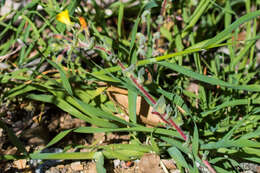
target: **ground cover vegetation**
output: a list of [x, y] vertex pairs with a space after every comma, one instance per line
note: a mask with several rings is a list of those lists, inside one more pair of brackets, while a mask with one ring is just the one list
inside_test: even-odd
[[[240, 0], [223, 0], [149, 1], [60, 1], [52, 0], [46, 1], [32, 0], [17, 10], [13, 10], [0, 17], [0, 110], [0, 132], [1, 162], [6, 164], [13, 160], [42, 160], [41, 165], [46, 160], [95, 160], [97, 172], [107, 172], [105, 163], [110, 160], [134, 161], [151, 152], [163, 159], [172, 159], [180, 172], [243, 172], [242, 163], [260, 164], [260, 135], [259, 120], [260, 107], [259, 52], [260, 48], [259, 31], [260, 1]], [[157, 161], [164, 173], [168, 171], [162, 162]], [[58, 147], [59, 151], [51, 151]], [[7, 152], [13, 148], [14, 152]], [[99, 139], [98, 134], [103, 134]]]

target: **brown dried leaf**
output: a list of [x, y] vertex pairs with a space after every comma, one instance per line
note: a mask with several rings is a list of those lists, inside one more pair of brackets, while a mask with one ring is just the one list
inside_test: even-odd
[[[152, 114], [153, 108], [140, 96], [137, 97], [136, 106], [136, 114], [139, 115], [141, 120], [146, 124], [154, 126], [158, 126], [159, 123], [165, 123], [156, 115]], [[116, 87], [111, 86], [106, 90], [111, 101], [112, 101], [123, 110], [126, 115], [129, 115], [128, 108], [128, 91], [124, 89]]]

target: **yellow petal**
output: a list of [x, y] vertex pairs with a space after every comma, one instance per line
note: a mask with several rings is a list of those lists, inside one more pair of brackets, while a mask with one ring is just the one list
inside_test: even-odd
[[67, 25], [73, 25], [73, 24], [70, 19], [68, 10], [67, 10], [60, 12], [56, 17], [56, 18], [58, 21]]

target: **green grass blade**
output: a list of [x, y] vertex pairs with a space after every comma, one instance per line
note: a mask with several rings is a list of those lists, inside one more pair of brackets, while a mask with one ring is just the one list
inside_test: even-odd
[[39, 40], [38, 41], [37, 43], [41, 46], [45, 47], [46, 45], [46, 44], [40, 35], [40, 34], [37, 28], [33, 22], [26, 16], [23, 14], [21, 17], [27, 21], [30, 25], [32, 28], [33, 32], [35, 35], [35, 40]]
[[102, 128], [84, 127], [80, 127], [76, 129], [72, 132], [81, 133], [93, 133], [110, 132], [138, 132], [149, 133], [153, 133], [157, 134], [170, 136], [175, 137], [181, 139], [181, 136], [175, 131], [159, 128], [155, 128], [141, 127], [137, 127], [121, 128], [117, 128], [113, 129], [109, 128]]
[[246, 147], [255, 147], [259, 148], [260, 146], [260, 142], [253, 141], [245, 139], [231, 140], [225, 140], [227, 139], [207, 144], [201, 145], [201, 149], [206, 150], [210, 149], [209, 150], [222, 148], [239, 147], [241, 148]]
[[237, 99], [239, 100], [235, 100], [227, 101], [215, 107], [214, 109], [205, 111], [200, 114], [204, 117], [217, 111], [224, 108], [228, 107], [232, 107], [240, 105], [258, 104], [260, 103], [260, 99], [253, 99], [255, 100], [247, 99]]
[[200, 18], [201, 16], [204, 12], [208, 6], [210, 1], [208, 0], [204, 0], [200, 1], [200, 2], [196, 9], [190, 18], [188, 22], [188, 24], [185, 28], [183, 33], [182, 34], [182, 38], [186, 36], [188, 34], [187, 30], [191, 29], [196, 23]]
[[135, 151], [134, 153], [128, 150], [125, 151], [127, 151], [126, 153], [128, 154], [125, 154], [124, 150], [122, 154], [122, 151], [108, 150], [104, 150], [106, 151], [103, 151], [104, 156], [109, 159], [113, 159], [116, 158], [122, 160], [130, 160], [130, 156], [129, 158], [130, 154], [133, 158], [133, 154], [135, 157], [136, 153]]
[[227, 28], [225, 30], [218, 34], [214, 37], [205, 43], [203, 47], [207, 47], [211, 45], [221, 43], [219, 42], [223, 41], [223, 38], [226, 38], [231, 36], [230, 33], [240, 26], [242, 24], [259, 16], [260, 16], [260, 10], [257, 11], [248, 13], [245, 15], [241, 17], [233, 23]]
[[188, 155], [188, 154], [192, 154], [188, 147], [182, 145], [184, 144], [174, 139], [167, 137], [162, 136], [159, 138], [171, 145], [175, 147], [176, 147], [183, 152]]
[[253, 91], [259, 92], [260, 90], [260, 85], [234, 85], [218, 79], [216, 78], [211, 77], [207, 76], [191, 71], [191, 70], [184, 67], [180, 66], [176, 64], [171, 64], [167, 62], [158, 62], [158, 64], [162, 65], [168, 68], [178, 72], [192, 78], [196, 79], [200, 81], [214, 85], [219, 85], [223, 87], [231, 88], [240, 90]]
[[136, 113], [136, 109], [137, 93], [135, 91], [129, 90], [128, 91], [128, 102], [129, 114], [129, 118], [131, 121], [131, 122], [135, 123], [137, 122]]
[[14, 97], [22, 94], [27, 93], [34, 90], [37, 90], [37, 87], [32, 85], [30, 85], [22, 84], [12, 89], [5, 94], [7, 94], [7, 98], [14, 98]]
[[255, 39], [254, 41], [252, 41], [246, 44], [246, 45], [239, 53], [236, 57], [231, 63], [230, 65], [233, 71], [234, 71], [236, 66], [239, 62], [241, 59], [246, 57], [247, 59], [246, 54], [252, 47], [255, 43]]
[[120, 4], [118, 12], [118, 21], [117, 30], [119, 38], [121, 38], [122, 34], [121, 35], [122, 30], [121, 32], [122, 25], [122, 22], [124, 14], [124, 3], [122, 2], [120, 2]]
[[80, 160], [93, 159], [94, 153], [96, 152], [70, 152], [66, 153], [37, 153], [31, 154], [29, 155], [31, 159], [49, 160]]
[[[231, 44], [229, 43], [223, 43], [225, 44], [221, 44], [210, 46], [206, 48], [199, 47], [199, 45], [194, 45], [194, 48], [188, 48], [180, 52], [177, 52], [152, 58], [138, 61], [136, 64], [136, 66], [141, 66], [149, 64], [153, 64], [153, 63], [165, 60], [179, 56], [182, 56], [197, 52], [199, 52], [210, 49], [224, 46], [229, 45]], [[111, 67], [100, 70], [100, 71], [93, 72], [90, 74], [94, 76], [96, 75], [100, 75], [109, 73], [114, 72], [120, 71], [122, 69], [118, 66], [113, 66], [115, 67]], [[203, 42], [199, 44], [202, 45]], [[124, 66], [127, 67], [127, 65]]]
[[60, 74], [60, 75], [64, 89], [68, 92], [68, 94], [72, 96], [73, 94], [73, 92], [68, 79], [67, 79], [65, 71], [58, 65], [52, 61], [51, 60], [47, 60], [48, 62], [49, 63], [55, 68], [59, 70]]
[[[75, 98], [75, 99], [88, 113], [90, 115], [102, 118], [104, 119], [116, 121], [125, 125], [132, 126], [136, 126], [132, 123], [126, 122], [126, 121], [120, 118], [119, 118], [108, 112], [106, 112], [98, 108], [94, 108], [96, 107], [90, 105], [83, 102], [78, 99]], [[114, 126], [116, 125], [112, 126], [112, 127], [116, 127]]]
[[68, 129], [70, 130], [66, 130], [61, 132], [52, 139], [45, 147], [46, 148], [47, 148], [57, 143], [58, 142], [70, 133], [70, 132], [74, 130], [75, 129]]
[[245, 116], [240, 120], [238, 122], [226, 135], [221, 139], [225, 140], [229, 140], [236, 129], [237, 129], [241, 126], [242, 126], [245, 121], [250, 115], [249, 114]]
[[258, 129], [252, 132], [246, 134], [241, 137], [240, 139], [245, 139], [256, 138], [260, 136], [260, 127], [258, 127]]
[[111, 127], [115, 128], [118, 127], [117, 125], [113, 123], [109, 123], [108, 121], [104, 120], [99, 120], [93, 119], [84, 114], [76, 108], [70, 104], [66, 101], [60, 98], [54, 96], [41, 94], [42, 95], [30, 94], [26, 96], [28, 97], [27, 98], [39, 101], [51, 103], [55, 105], [61, 109], [62, 110], [69, 113], [75, 117], [92, 124], [94, 124], [101, 127]]
[[198, 129], [196, 124], [194, 124], [194, 130], [192, 144], [192, 151], [194, 156], [197, 156], [198, 155], [199, 145], [199, 138]]
[[102, 153], [103, 152], [97, 152], [94, 154], [94, 158], [96, 162], [96, 169], [98, 173], [106, 173], [106, 169], [104, 167], [104, 157]]
[[[138, 25], [140, 21], [140, 17], [138, 17], [135, 21], [135, 23], [131, 32], [131, 37], [130, 50], [130, 54], [129, 54], [131, 58], [132, 53], [133, 53], [134, 45], [136, 38], [136, 34], [138, 29]], [[134, 59], [131, 59], [131, 63], [134, 62], [136, 62], [137, 58], [138, 57], [132, 57]]]
[[174, 160], [175, 162], [176, 160], [177, 164], [181, 165], [183, 167], [188, 169], [189, 167], [188, 163], [187, 163], [182, 154], [176, 147], [172, 147], [168, 149], [167, 150], [170, 155]]

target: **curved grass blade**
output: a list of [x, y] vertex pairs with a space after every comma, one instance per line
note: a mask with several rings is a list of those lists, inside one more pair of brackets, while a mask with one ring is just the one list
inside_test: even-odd
[[105, 127], [114, 128], [118, 127], [115, 123], [111, 123], [106, 120], [102, 119], [95, 119], [91, 118], [84, 114], [76, 108], [70, 104], [66, 101], [60, 98], [54, 97], [56, 96], [41, 94], [42, 95], [36, 94], [31, 94], [27, 95], [27, 98], [39, 101], [46, 102], [54, 104], [58, 107], [64, 111], [69, 113], [75, 117], [92, 124], [96, 125], [100, 127]]
[[70, 130], [66, 130], [61, 132], [52, 139], [44, 148], [50, 147], [51, 146], [55, 144], [65, 137], [67, 135], [72, 131], [75, 129], [68, 129]]
[[172, 147], [167, 150], [170, 155], [177, 163], [178, 164], [185, 168], [189, 169], [189, 165], [188, 164], [184, 158], [181, 152], [175, 147]]
[[227, 28], [225, 30], [218, 34], [203, 45], [203, 47], [207, 47], [211, 45], [220, 43], [220, 41], [225, 41], [222, 39], [230, 36], [232, 35], [228, 35], [234, 30], [240, 26], [242, 24], [259, 16], [260, 16], [260, 10], [259, 10], [257, 11], [256, 11], [248, 13], [245, 15], [241, 17], [233, 23]]
[[175, 147], [176, 147], [183, 152], [188, 155], [188, 154], [192, 154], [192, 153], [189, 149], [189, 148], [182, 145], [184, 144], [174, 139], [167, 137], [162, 136], [159, 138], [171, 145]]
[[122, 35], [121, 34], [122, 30], [121, 32], [122, 24], [122, 22], [124, 14], [124, 3], [122, 2], [120, 2], [120, 4], [118, 12], [118, 21], [117, 30], [119, 38], [121, 38]]
[[156, 128], [138, 127], [120, 128], [110, 129], [112, 128], [103, 128], [85, 127], [80, 127], [76, 129], [72, 132], [81, 133], [93, 133], [110, 132], [138, 132], [151, 133], [165, 135], [175, 137], [181, 139], [181, 136], [175, 131], [160, 128]]
[[204, 12], [208, 6], [208, 4], [211, 2], [208, 0], [204, 0], [200, 1], [200, 2], [196, 9], [193, 13], [191, 17], [189, 18], [188, 25], [184, 28], [184, 32], [182, 34], [182, 38], [183, 38], [188, 34], [187, 30], [191, 29], [196, 23], [200, 18], [201, 16]]
[[237, 99], [239, 100], [235, 100], [227, 101], [225, 102], [220, 105], [216, 106], [214, 109], [202, 112], [201, 115], [204, 117], [217, 111], [224, 108], [228, 107], [232, 107], [240, 105], [258, 104], [260, 104], [260, 99], [253, 99], [255, 100], [247, 99]]
[[[141, 60], [136, 63], [136, 66], [141, 66], [145, 65], [150, 64], [161, 61], [175, 57], [180, 56], [186, 55], [197, 52], [204, 51], [210, 49], [224, 46], [229, 45], [233, 45], [230, 43], [222, 43], [224, 44], [219, 44], [211, 46], [205, 48], [199, 47], [197, 47], [197, 44], [195, 48], [188, 48], [182, 51], [169, 54], [160, 56], [153, 58]], [[120, 71], [122, 69], [118, 66], [113, 66], [115, 67], [111, 67], [103, 69], [99, 71], [92, 72], [91, 75], [95, 76], [109, 73], [114, 72]], [[125, 65], [126, 68], [129, 66]]]
[[214, 85], [220, 85], [220, 86], [234, 89], [241, 90], [251, 91], [260, 92], [260, 85], [234, 85], [226, 82], [219, 79], [207, 76], [191, 71], [191, 70], [184, 67], [180, 66], [179, 65], [166, 62], [157, 62], [157, 63], [175, 71], [176, 71], [182, 74], [200, 81]]
[[40, 34], [37, 28], [33, 22], [26, 16], [23, 14], [20, 16], [25, 19], [30, 25], [31, 26], [34, 33], [36, 37], [35, 40], [38, 40], [38, 42], [41, 46], [45, 47], [46, 45], [46, 44], [40, 35]]
[[51, 60], [47, 60], [48, 62], [49, 63], [55, 68], [59, 70], [61, 79], [62, 80], [62, 84], [64, 88], [68, 93], [68, 94], [72, 96], [73, 94], [73, 92], [70, 85], [69, 80], [68, 80], [64, 71], [62, 68], [52, 61]]
[[122, 124], [124, 124], [130, 126], [135, 126], [134, 124], [126, 121], [120, 118], [119, 118], [108, 112], [106, 112], [100, 109], [96, 108], [95, 107], [90, 105], [83, 102], [78, 99], [74, 98], [75, 102], [76, 100], [80, 106], [87, 111], [87, 114], [97, 117], [104, 119], [116, 121]]
[[205, 150], [210, 149], [212, 149], [227, 148], [232, 147], [241, 147], [239, 148], [248, 147], [254, 147], [259, 148], [260, 146], [260, 142], [253, 141], [245, 139], [239, 139], [237, 140], [220, 140], [220, 141], [207, 144], [201, 145], [201, 149]]

